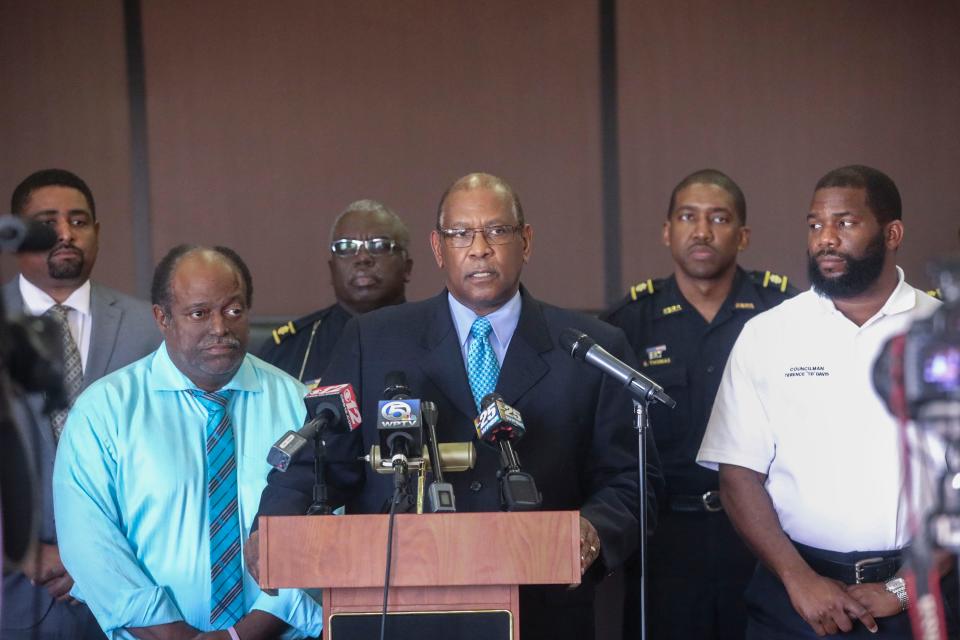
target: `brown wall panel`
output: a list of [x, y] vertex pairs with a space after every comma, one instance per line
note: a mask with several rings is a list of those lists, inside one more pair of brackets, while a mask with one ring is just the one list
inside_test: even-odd
[[476, 169], [501, 174], [518, 189], [535, 232], [534, 253], [524, 281], [541, 297], [563, 305], [598, 308], [602, 304], [599, 169], [596, 5], [572, 0], [555, 3], [514, 3], [506, 0], [473, 4], [421, 0], [413, 2], [176, 2], [143, 3], [154, 247], [158, 255], [177, 242], [226, 243], [250, 261], [257, 289], [256, 314], [300, 314], [333, 300], [326, 269], [328, 229], [337, 212], [352, 200], [368, 196], [384, 201], [408, 221], [413, 235], [414, 274], [408, 297], [415, 300], [438, 292], [442, 281], [430, 254], [427, 239], [439, 194], [452, 179]]
[[623, 2], [619, 4], [620, 103], [623, 186], [624, 278], [629, 283], [672, 271], [668, 252], [658, 242], [671, 188], [687, 173], [708, 166], [728, 172], [745, 190], [753, 242], [741, 263], [755, 268], [781, 269], [805, 284], [805, 216], [816, 180], [827, 171], [843, 164], [862, 163], [878, 167], [895, 179], [903, 195], [906, 238], [898, 260], [917, 287], [929, 284], [924, 265], [929, 257], [958, 249], [960, 200], [952, 186], [960, 158], [960, 67], [960, 44], [955, 35], [960, 19], [960, 4], [953, 2], [906, 3], [853, 0], [838, 2], [790, 2], [689, 0], [668, 4]]
[[[74, 0], [46, 0], [39, 2], [0, 0], [0, 86], [4, 86], [4, 99], [0, 101], [0, 197], [0, 212], [8, 209], [10, 193], [21, 180], [38, 168], [57, 167], [73, 170], [88, 183], [95, 196], [101, 226], [100, 251], [93, 278], [132, 294], [134, 288], [132, 224], [130, 216], [129, 127], [122, 6], [121, 1], [81, 2]], [[15, 262], [9, 257], [2, 262], [4, 281], [15, 272]]]

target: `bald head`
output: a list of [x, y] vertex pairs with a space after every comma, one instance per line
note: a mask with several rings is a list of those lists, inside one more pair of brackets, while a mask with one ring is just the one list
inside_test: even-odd
[[445, 208], [450, 195], [457, 192], [479, 190], [488, 190], [493, 192], [503, 199], [515, 216], [518, 225], [525, 225], [522, 206], [517, 195], [511, 186], [500, 177], [485, 173], [470, 173], [458, 179], [447, 188], [441, 198], [437, 212], [437, 224], [438, 228], [442, 227]]

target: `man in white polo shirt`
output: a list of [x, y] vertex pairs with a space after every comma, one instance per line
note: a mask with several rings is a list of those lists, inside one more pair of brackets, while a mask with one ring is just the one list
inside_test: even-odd
[[908, 544], [897, 426], [873, 388], [871, 374], [876, 356], [887, 339], [906, 330], [915, 318], [931, 314], [940, 303], [906, 283], [894, 259], [903, 237], [900, 195], [891, 178], [864, 165], [834, 169], [818, 182], [807, 219], [809, 275], [813, 288], [747, 322], [730, 356], [697, 461], [719, 470], [722, 502], [736, 528], [761, 561], [746, 594], [749, 613], [748, 638], [799, 638], [841, 633], [846, 637], [911, 638], [903, 582], [895, 577], [902, 561], [900, 550]]

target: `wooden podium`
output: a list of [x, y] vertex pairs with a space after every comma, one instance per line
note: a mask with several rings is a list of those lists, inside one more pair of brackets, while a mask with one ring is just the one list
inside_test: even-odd
[[[579, 512], [573, 511], [509, 513], [498, 512], [429, 514], [397, 514], [395, 523], [388, 612], [467, 613], [496, 612], [512, 631], [512, 638], [519, 639], [519, 610], [518, 585], [579, 583]], [[260, 583], [263, 588], [323, 588], [324, 640], [350, 640], [336, 634], [337, 626], [365, 615], [366, 623], [378, 625], [382, 605], [388, 523], [387, 515], [348, 515], [336, 516], [260, 517]]]

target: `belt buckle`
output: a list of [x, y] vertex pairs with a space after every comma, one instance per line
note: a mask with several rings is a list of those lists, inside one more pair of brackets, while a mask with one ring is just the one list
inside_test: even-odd
[[863, 584], [863, 572], [866, 567], [872, 566], [884, 562], [884, 558], [880, 557], [872, 557], [870, 558], [863, 559], [854, 563], [854, 567], [856, 584]]
[[719, 512], [724, 509], [720, 500], [720, 495], [718, 490], [711, 490], [706, 492], [700, 497], [705, 510], [708, 512]]

